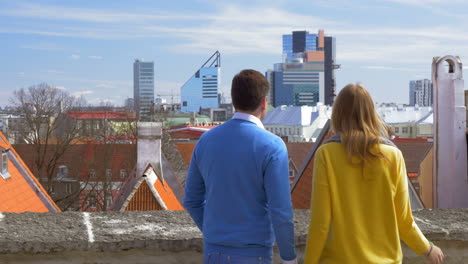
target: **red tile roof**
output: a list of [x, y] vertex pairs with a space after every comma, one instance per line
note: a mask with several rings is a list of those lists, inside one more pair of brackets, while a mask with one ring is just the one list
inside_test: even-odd
[[[136, 144], [97, 144], [89, 143], [87, 144], [78, 144], [70, 145], [58, 161], [58, 165], [66, 165], [68, 169], [68, 173], [70, 178], [86, 181], [88, 178], [90, 170], [95, 170], [97, 176], [96, 179], [89, 179], [90, 181], [102, 179], [105, 175], [107, 169], [112, 169], [112, 181], [125, 181], [120, 178], [120, 170], [125, 169], [128, 175], [135, 166], [136, 162]], [[40, 175], [36, 168], [35, 161], [36, 155], [35, 146], [31, 144], [17, 144], [15, 147], [26, 163], [36, 175]], [[45, 160], [48, 161], [52, 159], [54, 154], [53, 147], [55, 146], [51, 146], [50, 150], [45, 153]], [[45, 167], [42, 172], [42, 175], [46, 175]]]
[[78, 119], [109, 119], [128, 120], [126, 119], [132, 120], [136, 120], [137, 118], [133, 112], [120, 112], [98, 111], [87, 111], [89, 112], [83, 111], [85, 112], [70, 112], [65, 115], [67, 115], [73, 118]]
[[323, 143], [326, 139], [330, 138], [333, 134], [330, 130], [329, 122], [327, 122], [316, 141], [312, 146], [307, 155], [303, 165], [299, 170], [298, 176], [294, 180], [291, 190], [291, 196], [294, 209], [310, 209], [310, 203], [312, 187], [313, 168], [313, 164], [314, 156], [316, 151]]
[[175, 145], [186, 165], [189, 165], [190, 163], [192, 154], [196, 144], [196, 142], [185, 142], [181, 143], [177, 142]]
[[292, 159], [294, 163], [299, 171], [302, 167], [304, 162], [314, 143], [312, 142], [293, 142], [295, 143], [287, 142], [286, 145], [290, 159]]
[[35, 212], [59, 212], [60, 210], [36, 178], [28, 168], [15, 150], [0, 131], [0, 148], [4, 150], [7, 149], [11, 149], [8, 153], [8, 170], [10, 177], [5, 179], [0, 176], [0, 212], [14, 212], [19, 213], [28, 211]]
[[433, 142], [416, 141], [410, 142], [412, 141], [399, 142], [394, 142], [401, 151], [405, 160], [406, 167], [408, 175], [411, 173], [419, 173], [420, 169], [420, 164], [426, 157], [429, 152], [433, 146]]

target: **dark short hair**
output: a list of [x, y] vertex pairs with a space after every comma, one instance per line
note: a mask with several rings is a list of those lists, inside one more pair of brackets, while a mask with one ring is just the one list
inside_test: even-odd
[[263, 98], [268, 95], [269, 89], [269, 84], [267, 80], [264, 75], [257, 71], [250, 69], [246, 69], [235, 75], [232, 81], [231, 94], [233, 104], [236, 110], [240, 110], [252, 112], [258, 109], [260, 105]]

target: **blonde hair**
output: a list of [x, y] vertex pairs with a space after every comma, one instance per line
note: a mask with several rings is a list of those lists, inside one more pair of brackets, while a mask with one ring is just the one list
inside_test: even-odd
[[[333, 130], [341, 135], [341, 140], [344, 145], [348, 158], [352, 162], [352, 157], [356, 157], [361, 164], [375, 158], [386, 158], [383, 154], [378, 146], [381, 141], [382, 136], [387, 137], [387, 127], [376, 112], [373, 100], [367, 90], [359, 84], [348, 84], [339, 93], [333, 105], [332, 117], [331, 121]], [[370, 151], [373, 146], [378, 147]]]

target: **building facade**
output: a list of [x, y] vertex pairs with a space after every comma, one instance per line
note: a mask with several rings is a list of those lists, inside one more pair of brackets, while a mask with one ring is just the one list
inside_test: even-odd
[[328, 105], [332, 105], [334, 97], [335, 83], [334, 78], [334, 69], [339, 68], [335, 63], [335, 39], [332, 37], [325, 37], [323, 29], [316, 34], [311, 34], [306, 31], [295, 31], [290, 34], [283, 35], [283, 62], [274, 65], [274, 70], [268, 70], [265, 75], [270, 83], [270, 103], [274, 106], [286, 105], [303, 106], [301, 105], [315, 106], [318, 102]]
[[220, 54], [217, 50], [195, 73], [181, 88], [181, 112], [199, 112], [201, 108], [218, 108], [219, 106], [218, 96], [219, 92], [221, 65], [220, 58]]
[[134, 85], [134, 105], [137, 116], [140, 120], [147, 121], [150, 119], [151, 112], [151, 108], [153, 104], [154, 100], [154, 62], [146, 62], [136, 59], [133, 65]]
[[284, 105], [276, 107], [275, 109], [269, 112], [263, 121], [266, 130], [281, 137], [288, 142], [314, 142], [327, 121], [331, 116], [331, 108], [320, 103], [318, 105], [313, 107], [309, 106], [288, 106]]
[[414, 80], [410, 81], [409, 86], [409, 104], [412, 106], [418, 105], [421, 106], [432, 106], [433, 104], [433, 88], [432, 83], [430, 80], [426, 79], [421, 79], [423, 80]]

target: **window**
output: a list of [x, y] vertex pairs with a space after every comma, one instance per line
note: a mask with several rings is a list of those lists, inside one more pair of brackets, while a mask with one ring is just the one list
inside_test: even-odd
[[121, 169], [120, 172], [120, 177], [121, 179], [125, 179], [127, 175], [127, 171], [125, 169]]
[[289, 177], [291, 178], [295, 177], [295, 173], [294, 169], [289, 169]]
[[68, 173], [67, 166], [65, 165], [60, 165], [58, 168], [57, 177], [67, 177], [67, 171]]
[[394, 131], [395, 133], [399, 133], [399, 127], [394, 127]]
[[105, 200], [106, 205], [106, 209], [109, 209], [111, 207], [112, 203], [112, 193], [110, 192], [106, 192], [105, 195], [106, 195]]
[[2, 163], [1, 172], [2, 174], [6, 174], [8, 171], [8, 157], [6, 152], [3, 152], [2, 155]]
[[67, 183], [66, 186], [66, 192], [67, 194], [71, 194], [72, 192], [72, 184], [71, 183]]
[[106, 169], [106, 180], [108, 180], [108, 181], [112, 179], [112, 170], [110, 169]]
[[410, 127], [410, 134], [414, 133], [413, 132], [413, 127]]
[[187, 106], [187, 101], [183, 101], [183, 106]]
[[402, 129], [402, 133], [408, 133], [408, 127], [403, 127]]
[[97, 206], [97, 194], [94, 192], [92, 192], [88, 194], [88, 206], [91, 208], [96, 208]]
[[89, 172], [89, 178], [94, 179], [92, 178], [96, 178], [96, 171], [94, 169], [90, 169]]

